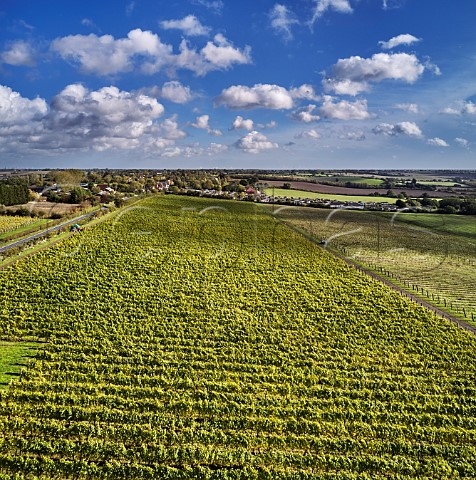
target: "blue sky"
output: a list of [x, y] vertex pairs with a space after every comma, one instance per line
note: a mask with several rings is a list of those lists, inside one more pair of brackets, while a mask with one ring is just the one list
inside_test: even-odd
[[35, 168], [234, 168], [383, 169], [476, 168], [476, 3], [471, 0], [450, 3], [442, 0], [299, 0], [292, 1], [162, 0], [106, 1], [2, 0], [0, 7], [0, 168], [22, 167]]

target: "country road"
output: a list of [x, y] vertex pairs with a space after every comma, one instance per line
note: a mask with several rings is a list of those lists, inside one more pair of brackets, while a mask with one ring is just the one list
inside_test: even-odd
[[68, 225], [76, 223], [89, 217], [96, 214], [99, 210], [96, 210], [80, 216], [50, 228], [41, 231], [29, 236], [16, 241], [7, 245], [0, 247], [0, 254], [12, 248], [14, 248], [35, 239], [40, 238], [52, 232], [58, 231]]

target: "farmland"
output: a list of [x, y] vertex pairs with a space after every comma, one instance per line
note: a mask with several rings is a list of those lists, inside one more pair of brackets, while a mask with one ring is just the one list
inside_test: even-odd
[[11, 231], [23, 226], [26, 226], [33, 223], [35, 220], [28, 216], [24, 217], [20, 216], [10, 216], [0, 215], [0, 235]]
[[365, 212], [342, 210], [331, 213], [327, 211], [290, 208], [279, 211], [279, 218], [309, 233], [319, 239], [328, 239], [328, 246], [341, 252], [353, 260], [380, 273], [388, 275], [394, 283], [422, 297], [454, 314], [471, 321], [476, 318], [476, 224], [471, 216], [428, 214]]
[[0, 336], [7, 340], [35, 337], [47, 342], [17, 380], [0, 394], [0, 479], [166, 478], [242, 479], [472, 478], [476, 477], [476, 338], [349, 266], [293, 231], [255, 204], [173, 196], [156, 196], [116, 213], [114, 217], [0, 272]]
[[324, 193], [298, 190], [292, 189], [268, 188], [264, 190], [266, 194], [275, 196], [293, 198], [301, 198], [335, 200], [343, 201], [364, 202], [368, 203], [373, 202], [380, 202], [395, 203], [396, 199], [387, 197], [379, 196], [351, 195]]

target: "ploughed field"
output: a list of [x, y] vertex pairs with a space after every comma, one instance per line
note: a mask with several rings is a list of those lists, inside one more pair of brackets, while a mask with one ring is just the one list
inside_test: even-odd
[[294, 232], [254, 204], [169, 196], [149, 198], [84, 232], [0, 272], [0, 332], [2, 339], [37, 338], [48, 341], [18, 379], [0, 393], [0, 479], [166, 478], [243, 479], [470, 478], [476, 477], [476, 338], [357, 271]]

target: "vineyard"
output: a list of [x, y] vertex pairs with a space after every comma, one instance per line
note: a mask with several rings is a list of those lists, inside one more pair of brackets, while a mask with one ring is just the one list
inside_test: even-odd
[[28, 216], [12, 216], [0, 215], [0, 234], [12, 231], [21, 226], [24, 226], [32, 223], [37, 220], [32, 218]]
[[0, 392], [0, 479], [301, 479], [476, 478], [476, 338], [346, 264], [293, 231], [255, 204], [173, 196], [155, 196], [115, 213], [111, 218], [0, 272], [0, 338], [11, 341], [26, 338], [45, 342], [18, 380]]
[[280, 209], [277, 217], [302, 230], [309, 233], [317, 239], [327, 239], [328, 247], [344, 254], [349, 258], [389, 278], [393, 283], [470, 322], [476, 323], [476, 225], [472, 217], [451, 215], [365, 212], [346, 210], [333, 211], [318, 209], [293, 209]]

